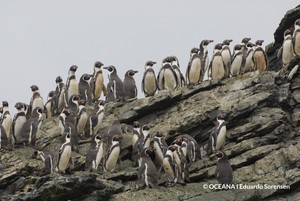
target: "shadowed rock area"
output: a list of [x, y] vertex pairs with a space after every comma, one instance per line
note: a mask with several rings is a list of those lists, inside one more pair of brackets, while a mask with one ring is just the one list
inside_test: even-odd
[[[100, 132], [105, 135], [113, 120], [118, 117], [122, 124], [123, 133], [122, 152], [122, 164], [115, 173], [91, 172], [84, 171], [85, 155], [89, 145], [90, 139], [79, 141], [79, 153], [72, 152], [73, 163], [65, 175], [57, 174], [45, 174], [44, 163], [32, 156], [34, 150], [29, 147], [22, 147], [9, 151], [2, 152], [0, 159], [0, 194], [1, 200], [81, 200], [85, 201], [100, 200], [171, 200], [201, 201], [214, 200], [238, 200], [242, 201], [255, 200], [297, 200], [300, 196], [300, 131], [300, 68], [291, 80], [287, 80], [288, 73], [295, 64], [300, 64], [300, 58], [294, 58], [290, 66], [277, 72], [269, 71], [260, 74], [252, 72], [240, 76], [219, 81], [206, 81], [192, 88], [183, 88], [176, 92], [162, 91], [154, 96], [123, 103], [110, 103], [106, 105], [105, 115]], [[158, 130], [166, 136], [169, 144], [178, 134], [189, 134], [194, 137], [201, 146], [202, 153], [204, 152], [211, 129], [214, 127], [217, 115], [221, 112], [225, 114], [227, 125], [227, 137], [224, 149], [228, 157], [233, 170], [235, 184], [258, 186], [267, 186], [262, 189], [245, 189], [235, 186], [229, 189], [219, 190], [212, 188], [206, 188], [206, 185], [218, 184], [214, 175], [216, 167], [216, 158], [203, 156], [202, 160], [194, 162], [189, 169], [191, 182], [183, 186], [178, 184], [168, 188], [164, 186], [167, 177], [162, 173], [157, 190], [148, 188], [136, 190], [137, 168], [133, 168], [129, 159], [130, 152], [132, 123], [137, 120], [143, 124], [148, 123], [152, 125], [150, 131], [152, 135]], [[58, 150], [61, 144], [58, 123], [58, 117], [53, 117], [44, 122], [37, 137], [37, 146], [50, 150]], [[275, 186], [288, 186], [290, 189], [276, 189]], [[87, 106], [87, 110], [92, 110], [93, 106]], [[275, 39], [276, 44], [280, 43], [279, 39]]]

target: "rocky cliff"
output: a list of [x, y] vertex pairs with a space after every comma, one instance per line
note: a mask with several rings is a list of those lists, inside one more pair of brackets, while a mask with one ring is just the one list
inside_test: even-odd
[[[124, 135], [122, 146], [122, 165], [115, 173], [89, 172], [84, 171], [85, 154], [89, 144], [89, 140], [80, 140], [79, 153], [72, 153], [73, 163], [70, 169], [65, 175], [57, 174], [45, 174], [44, 169], [44, 163], [33, 156], [33, 149], [29, 147], [23, 147], [1, 153], [0, 162], [0, 190], [1, 200], [131, 200], [255, 200], [298, 200], [300, 196], [300, 145], [299, 141], [300, 115], [300, 68], [290, 80], [286, 77], [295, 64], [300, 64], [300, 58], [295, 58], [288, 67], [279, 71], [268, 71], [261, 74], [251, 72], [238, 77], [226, 79], [219, 82], [205, 81], [199, 85], [192, 88], [183, 88], [177, 92], [161, 91], [155, 96], [122, 103], [110, 103], [106, 105], [105, 117], [100, 132], [106, 133], [113, 120], [118, 117], [122, 124]], [[187, 133], [194, 137], [201, 146], [204, 153], [209, 135], [209, 131], [213, 128], [217, 115], [221, 112], [225, 113], [227, 125], [227, 137], [224, 149], [228, 156], [231, 165], [234, 171], [234, 179], [236, 184], [258, 186], [255, 190], [238, 188], [223, 190], [219, 190], [207, 185], [217, 183], [214, 174], [216, 166], [216, 158], [205, 156], [200, 160], [192, 164], [190, 168], [190, 176], [191, 182], [184, 186], [178, 185], [168, 188], [163, 185], [166, 180], [163, 174], [156, 189], [147, 189], [136, 190], [137, 168], [133, 168], [129, 160], [131, 137], [131, 126], [134, 120], [152, 124], [151, 133], [158, 131], [164, 133], [169, 143], [178, 135]], [[58, 117], [53, 117], [44, 122], [37, 137], [37, 146], [50, 150], [57, 150], [61, 144], [58, 128]], [[300, 17], [299, 7], [288, 12], [285, 18], [289, 18], [289, 13]], [[280, 26], [284, 27], [292, 22], [282, 20]], [[274, 49], [280, 43], [280, 39], [275, 38]], [[287, 186], [289, 189], [276, 189], [280, 186]]]

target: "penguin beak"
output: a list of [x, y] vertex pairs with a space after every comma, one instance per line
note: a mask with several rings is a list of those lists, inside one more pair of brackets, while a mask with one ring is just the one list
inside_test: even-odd
[[138, 73], [138, 71], [133, 71], [134, 73]]
[[108, 69], [108, 67], [103, 67], [103, 69]]
[[208, 44], [209, 43], [215, 42], [212, 40], [208, 40]]

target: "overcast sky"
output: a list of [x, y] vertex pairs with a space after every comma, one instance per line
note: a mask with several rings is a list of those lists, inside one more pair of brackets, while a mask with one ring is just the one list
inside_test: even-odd
[[[231, 47], [238, 43], [245, 37], [251, 37], [253, 43], [258, 39], [265, 40], [264, 46], [273, 41], [273, 34], [285, 13], [298, 5], [298, 1], [253, 0], [249, 1], [235, 0], [219, 1], [195, 0], [182, 1], [176, 0], [153, 0], [149, 1], [133, 0], [111, 0], [107, 1], [93, 0], [71, 0], [49, 1], [29, 0], [23, 1], [10, 0], [2, 2], [0, 8], [0, 66], [1, 71], [0, 94], [0, 101], [5, 100], [9, 101], [12, 113], [14, 113], [14, 104], [19, 101], [29, 103], [32, 93], [29, 87], [34, 84], [38, 85], [45, 102], [47, 98], [48, 92], [55, 89], [55, 78], [59, 75], [66, 80], [69, 67], [74, 64], [79, 66], [76, 76], [78, 80], [83, 73], [92, 73], [95, 61], [99, 60], [106, 65], [114, 65], [117, 69], [120, 78], [123, 79], [126, 71], [130, 69], [138, 70], [140, 72], [135, 76], [140, 98], [145, 96], [140, 91], [145, 62], [149, 60], [158, 61], [154, 67], [157, 74], [163, 58], [170, 55], [176, 55], [179, 60], [182, 73], [185, 73], [190, 51], [192, 47], [198, 47], [202, 39], [211, 39], [215, 41], [211, 46], [226, 39], [233, 39]], [[105, 70], [105, 79], [108, 74]]]

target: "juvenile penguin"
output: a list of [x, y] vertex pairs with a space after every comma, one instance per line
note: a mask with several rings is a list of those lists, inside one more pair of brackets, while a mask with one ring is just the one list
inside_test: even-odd
[[208, 73], [209, 71], [209, 77], [213, 80], [220, 80], [224, 78], [227, 72], [226, 71], [226, 67], [224, 63], [223, 58], [221, 54], [222, 44], [218, 43], [220, 44], [216, 44], [214, 48], [214, 54], [212, 58], [210, 63]]
[[[118, 101], [123, 101], [125, 97], [125, 95], [123, 83], [122, 81], [117, 74], [117, 71], [115, 67], [111, 65], [107, 67], [105, 67], [103, 68], [108, 70], [110, 74], [109, 75], [109, 80], [110, 82], [113, 81], [113, 93], [115, 96], [115, 100]], [[109, 87], [110, 86], [106, 87], [109, 88]]]
[[63, 79], [59, 76], [58, 76], [55, 81], [56, 81], [56, 85], [55, 94], [56, 94], [55, 101], [56, 102], [55, 105], [57, 107], [56, 109], [56, 113], [57, 115], [61, 113], [63, 110], [64, 109], [66, 100], [65, 99], [65, 84], [63, 83]]
[[137, 89], [134, 78], [132, 77], [139, 71], [129, 70], [128, 70], [125, 75], [125, 77], [123, 81], [124, 90], [125, 94], [125, 100], [137, 99]]
[[163, 160], [163, 165], [164, 171], [168, 176], [168, 181], [167, 186], [173, 186], [177, 183], [178, 175], [178, 169], [177, 165], [174, 161], [173, 155], [173, 151], [177, 150], [176, 149], [176, 147], [172, 145], [170, 146], [169, 146]]
[[105, 97], [107, 93], [106, 91], [106, 88], [104, 84], [104, 78], [102, 70], [103, 63], [99, 62], [101, 61], [96, 61], [94, 65], [94, 70], [91, 82], [91, 88], [93, 101], [97, 101], [101, 96], [102, 92]]
[[88, 150], [86, 155], [85, 170], [87, 171], [91, 171], [91, 170], [95, 171], [98, 169], [99, 165], [103, 159], [104, 157], [104, 144], [102, 140], [102, 138], [100, 134], [96, 134], [92, 139], [89, 150]]
[[293, 51], [295, 55], [300, 56], [300, 19], [297, 19], [294, 24], [293, 40], [292, 41], [293, 47]]
[[71, 96], [75, 95], [79, 95], [79, 88], [75, 73], [77, 72], [78, 66], [74, 65], [72, 65], [69, 69], [68, 73], [68, 77], [66, 82], [65, 97], [66, 102], [66, 106], [68, 106], [69, 102]]
[[56, 102], [55, 101], [55, 95], [56, 97], [55, 91], [50, 91], [47, 98], [47, 102], [45, 104], [45, 108], [46, 118], [49, 118], [55, 115], [54, 111]]
[[79, 111], [76, 118], [76, 128], [78, 135], [83, 136], [85, 132], [85, 130], [88, 120], [89, 117], [87, 112], [85, 108], [86, 102], [85, 100], [81, 99], [77, 102], [79, 103]]
[[238, 44], [234, 46], [234, 50], [230, 63], [230, 74], [232, 77], [235, 76], [240, 75], [241, 69], [244, 67], [245, 63], [245, 59], [244, 55], [242, 51], [242, 46], [239, 44]]
[[289, 62], [290, 62], [293, 57], [293, 47], [292, 42], [293, 40], [292, 35], [292, 31], [289, 29], [287, 29], [284, 33], [284, 40], [282, 46], [282, 60], [283, 66], [287, 66]]
[[115, 169], [117, 162], [118, 160], [119, 162], [120, 150], [120, 143], [119, 141], [120, 139], [118, 135], [114, 135], [116, 136], [113, 136], [110, 148], [107, 151], [104, 158], [104, 170], [106, 171], [113, 172]]
[[229, 76], [229, 68], [230, 68], [229, 64], [231, 57], [232, 56], [231, 51], [229, 46], [232, 41], [232, 39], [227, 39], [223, 41], [222, 46], [221, 54], [223, 58], [223, 60], [225, 64], [226, 71], [227, 73], [225, 77], [228, 78]]
[[162, 66], [159, 72], [157, 77], [158, 85], [159, 90], [168, 90], [172, 91], [176, 89], [179, 83], [179, 80], [177, 80], [177, 77], [175, 72], [171, 65], [172, 60], [171, 57], [165, 57], [162, 62]]
[[179, 61], [177, 57], [175, 56], [170, 56], [171, 61], [171, 65], [175, 73], [177, 78], [178, 84], [176, 89], [178, 89], [184, 86], [185, 86], [185, 81], [184, 77], [181, 72], [180, 69]]
[[206, 40], [202, 40], [199, 46], [200, 52], [199, 51], [200, 56], [202, 59], [202, 64], [203, 62], [202, 69], [203, 67], [203, 72], [208, 75], [209, 62], [208, 49], [208, 45], [213, 42], [213, 40], [209, 40], [205, 39]]
[[37, 152], [37, 156], [41, 158], [41, 159], [45, 164], [45, 173], [48, 174], [52, 174], [54, 170], [53, 161], [53, 154], [51, 152], [44, 150], [38, 150]]
[[9, 144], [7, 136], [5, 130], [1, 124], [0, 125], [0, 150], [4, 149], [8, 149], [9, 148]]
[[21, 130], [23, 126], [27, 119], [26, 118], [25, 107], [23, 103], [19, 102], [18, 101], [15, 105], [16, 110], [17, 108], [17, 112], [14, 116], [12, 126], [12, 134], [14, 138], [14, 142], [16, 142], [20, 141], [21, 136]]
[[143, 75], [142, 82], [142, 90], [145, 95], [145, 97], [156, 95], [155, 94], [158, 88], [158, 85], [156, 77], [155, 72], [153, 69], [153, 65], [157, 63], [153, 61], [147, 61], [145, 65], [145, 71]]
[[260, 73], [267, 70], [268, 65], [268, 61], [267, 56], [264, 50], [261, 46], [264, 41], [262, 40], [257, 40], [255, 45], [256, 45], [255, 49], [253, 53], [254, 67], [254, 69], [259, 71]]
[[203, 66], [204, 64], [202, 61], [202, 59], [200, 53], [200, 49], [196, 48], [192, 48], [190, 52], [190, 58], [186, 72], [186, 81], [188, 85], [195, 85], [202, 82], [204, 77], [204, 70], [205, 70]]
[[[241, 70], [241, 74], [242, 74], [253, 71], [254, 69], [254, 62], [253, 58], [254, 48], [254, 44], [250, 42], [248, 42], [246, 46], [247, 51], [246, 54], [243, 53], [245, 59], [245, 63]], [[242, 43], [241, 46], [243, 46]], [[242, 48], [243, 50], [243, 47]]]
[[224, 151], [218, 151], [217, 150], [216, 155], [218, 159], [216, 166], [216, 170], [215, 174], [216, 178], [220, 185], [221, 184], [233, 184], [233, 171], [231, 166], [228, 160], [228, 158]]
[[105, 109], [104, 111], [105, 101], [101, 100], [99, 100], [97, 104], [98, 109], [97, 112], [89, 117], [89, 135], [91, 136], [97, 133], [100, 128], [102, 120], [103, 120]]
[[3, 101], [2, 104], [2, 121], [1, 123], [4, 129], [5, 129], [5, 134], [6, 132], [7, 138], [9, 143], [13, 143], [12, 140], [13, 140], [11, 132], [12, 125], [12, 121], [13, 121], [9, 111], [9, 105], [7, 101]]
[[31, 116], [33, 112], [36, 108], [40, 107], [38, 108], [44, 108], [44, 104], [43, 99], [40, 94], [39, 87], [37, 85], [33, 85], [30, 87], [32, 91], [33, 92], [32, 97], [30, 101], [30, 105], [29, 105]]
[[121, 144], [122, 142], [123, 137], [123, 133], [121, 129], [120, 121], [118, 120], [114, 120], [112, 124], [112, 125], [108, 131], [107, 135], [108, 137], [108, 143], [111, 143], [114, 136], [118, 136], [118, 143]]
[[215, 152], [219, 150], [222, 150], [225, 143], [226, 135], [227, 132], [225, 118], [224, 114], [219, 114], [217, 118], [217, 124], [211, 133], [208, 142], [208, 155], [213, 154], [211, 153]]
[[139, 159], [138, 179], [142, 184], [143, 186], [145, 185], [150, 188], [157, 188], [158, 186], [158, 179], [159, 175], [157, 170], [149, 155], [154, 151], [149, 148], [145, 148]]
[[65, 141], [61, 146], [57, 155], [57, 162], [55, 167], [55, 171], [65, 173], [65, 171], [67, 168], [71, 158], [71, 139], [71, 135], [70, 133], [66, 133], [65, 137]]
[[162, 168], [163, 164], [163, 161], [168, 148], [168, 146], [166, 142], [162, 133], [161, 132], [157, 132], [154, 137], [152, 142], [151, 143], [154, 151], [155, 157], [155, 162], [157, 169], [158, 169]]
[[89, 104], [93, 103], [92, 102], [92, 93], [90, 84], [92, 77], [91, 75], [87, 74], [83, 74], [81, 77], [78, 85], [79, 89], [79, 95], [80, 99], [86, 100], [85, 101]]

